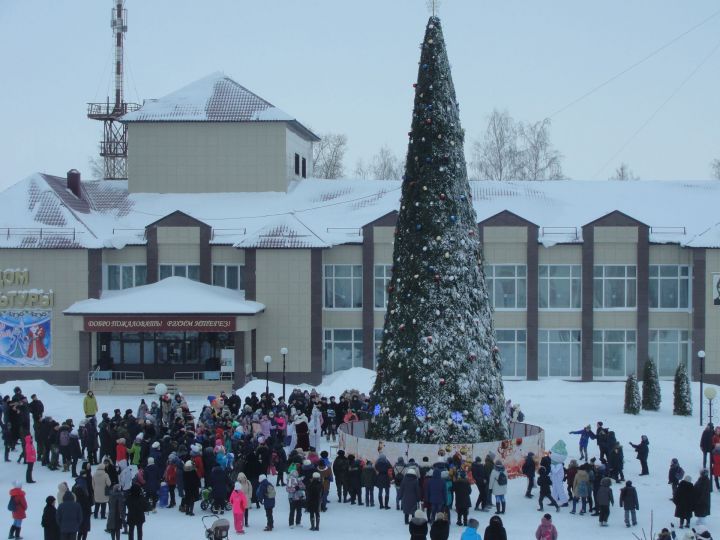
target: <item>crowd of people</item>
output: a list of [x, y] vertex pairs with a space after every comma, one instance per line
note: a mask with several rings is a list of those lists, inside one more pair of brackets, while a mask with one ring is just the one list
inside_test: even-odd
[[[462, 528], [462, 540], [508, 540], [502, 520], [507, 510], [508, 471], [492, 451], [468, 464], [460, 454], [404, 459], [392, 463], [381, 453], [375, 461], [337, 451], [333, 460], [322, 446], [336, 439], [339, 425], [370, 417], [369, 399], [355, 392], [327, 398], [314, 392], [293, 391], [288, 400], [254, 392], [243, 401], [237, 394], [210, 396], [200, 411], [192, 411], [181, 393], [161, 395], [148, 405], [142, 398], [137, 408], [102, 413], [92, 390], [84, 396], [82, 416], [76, 427], [74, 419], [57, 420], [45, 412], [43, 402], [34, 394], [28, 400], [17, 386], [13, 395], [3, 398], [1, 414], [5, 462], [15, 460], [26, 465], [25, 483], [32, 484], [35, 464], [70, 474], [69, 482], [60, 481], [57, 493], [48, 495], [41, 522], [47, 540], [86, 540], [93, 520], [104, 520], [104, 531], [116, 540], [127, 533], [129, 540], [142, 540], [144, 521], [159, 508], [178, 508], [184, 515], [193, 516], [197, 505], [216, 514], [231, 513], [234, 532], [244, 535], [252, 505], [265, 511], [265, 532], [276, 529], [274, 511], [277, 497], [287, 496], [289, 505], [288, 528], [300, 527], [307, 513], [311, 531], [320, 531], [321, 516], [332, 502], [390, 510], [392, 490], [395, 510], [401, 512], [412, 539], [447, 540], [453, 523]], [[590, 425], [569, 433], [579, 435], [580, 460], [565, 461], [564, 443], [539, 457], [528, 452], [521, 472], [527, 477], [526, 497], [532, 499], [537, 488], [538, 511], [543, 512], [535, 534], [537, 540], [558, 539], [558, 530], [544, 507], [545, 500], [559, 513], [564, 506], [573, 514], [597, 516], [600, 526], [607, 526], [611, 508], [616, 502], [612, 484], [623, 484], [616, 497], [628, 529], [637, 525], [639, 493], [631, 480], [625, 480], [623, 449], [612, 432], [599, 421], [594, 431]], [[709, 471], [703, 468], [694, 484], [675, 458], [669, 466], [668, 479], [680, 529], [690, 528], [693, 515], [698, 538], [710, 538], [702, 523], [710, 513], [710, 498], [713, 487]], [[7, 509], [13, 514], [8, 539], [19, 539], [29, 505], [21, 481], [14, 481]], [[709, 458], [716, 487], [720, 490], [720, 429], [709, 425], [701, 436], [704, 466]], [[631, 443], [641, 464], [641, 476], [648, 475], [649, 440], [643, 435], [637, 445]], [[469, 511], [494, 512], [481, 536], [480, 523]], [[588, 456], [589, 441], [597, 442], [599, 457]], [[517, 418], [520, 409], [508, 404], [508, 415]]]

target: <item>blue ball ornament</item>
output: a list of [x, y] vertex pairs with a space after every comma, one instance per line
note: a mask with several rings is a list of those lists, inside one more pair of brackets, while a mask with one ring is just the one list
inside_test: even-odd
[[454, 215], [451, 215], [449, 219], [450, 219], [450, 222], [455, 223], [456, 223], [457, 219], [458, 218]]
[[420, 231], [422, 229], [422, 225], [418, 223], [415, 227], [417, 231]]

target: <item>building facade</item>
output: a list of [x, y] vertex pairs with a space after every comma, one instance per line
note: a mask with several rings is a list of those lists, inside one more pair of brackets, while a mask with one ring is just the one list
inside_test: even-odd
[[[399, 182], [312, 179], [312, 145], [318, 138], [293, 118], [223, 75], [215, 74], [124, 116], [129, 129], [129, 181], [81, 181], [76, 170], [63, 178], [36, 173], [2, 193], [7, 212], [0, 220], [0, 379], [43, 378], [52, 383], [87, 387], [90, 372], [140, 373], [146, 378], [171, 379], [178, 373], [225, 374], [239, 386], [250, 376], [286, 377], [289, 383], [318, 383], [323, 375], [353, 367], [374, 368], [379, 353], [392, 261]], [[671, 377], [680, 363], [688, 365], [694, 377], [699, 375], [698, 351], [706, 351], [705, 380], [720, 382], [720, 230], [711, 217], [720, 191], [713, 182], [471, 182], [504, 377], [534, 380], [555, 377], [587, 381], [622, 379], [641, 370], [647, 358], [656, 360], [661, 378]]]

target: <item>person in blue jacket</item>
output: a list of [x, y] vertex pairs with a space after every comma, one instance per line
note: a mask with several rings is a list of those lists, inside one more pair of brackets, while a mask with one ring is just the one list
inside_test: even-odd
[[447, 504], [447, 498], [448, 498], [446, 481], [442, 477], [442, 471], [438, 468], [433, 468], [432, 477], [426, 483], [425, 501], [429, 506], [430, 512], [428, 521], [433, 522], [437, 512], [441, 511]]
[[258, 487], [256, 491], [256, 498], [259, 503], [263, 504], [266, 513], [267, 523], [264, 531], [272, 531], [274, 526], [273, 514], [273, 510], [275, 506], [275, 489], [267, 479], [266, 475], [260, 475]]
[[592, 439], [594, 440], [596, 437], [592, 430], [591, 425], [587, 425], [581, 430], [568, 432], [571, 434], [580, 435], [579, 445], [580, 453], [580, 459], [584, 459], [584, 461], [588, 462], [588, 455], [587, 451], [589, 440]]
[[158, 501], [158, 493], [160, 488], [161, 472], [153, 457], [149, 457], [147, 461], [147, 466], [144, 468], [143, 473], [145, 483], [144, 486], [145, 494], [154, 512]]
[[479, 522], [475, 519], [471, 519], [468, 521], [468, 525], [461, 537], [461, 540], [481, 540], [481, 536], [478, 532]]

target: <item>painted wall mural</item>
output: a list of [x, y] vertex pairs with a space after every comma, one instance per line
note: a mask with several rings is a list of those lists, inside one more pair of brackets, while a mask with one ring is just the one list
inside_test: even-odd
[[0, 311], [0, 367], [48, 367], [52, 365], [52, 335], [51, 326], [52, 310], [24, 310], [22, 311]]

